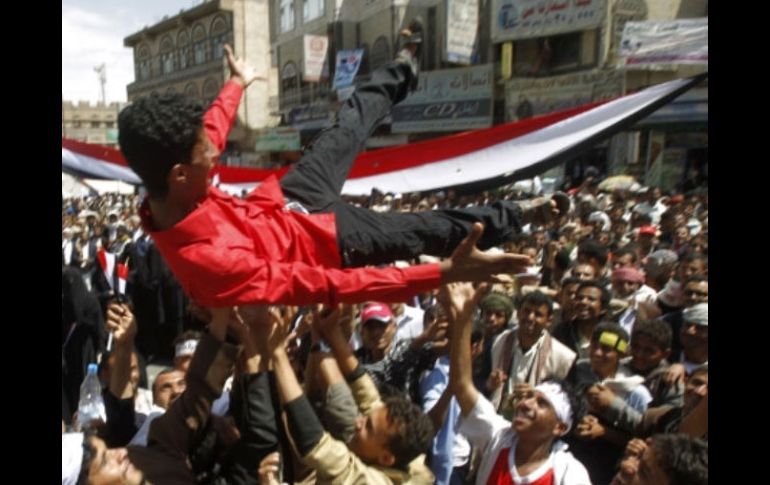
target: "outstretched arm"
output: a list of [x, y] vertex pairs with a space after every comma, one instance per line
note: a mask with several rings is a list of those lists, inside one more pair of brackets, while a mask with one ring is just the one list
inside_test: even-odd
[[501, 274], [513, 274], [523, 272], [530, 266], [534, 264], [531, 258], [523, 255], [507, 253], [499, 254], [488, 254], [479, 250], [476, 246], [484, 231], [484, 226], [479, 223], [474, 223], [471, 232], [457, 247], [451, 257], [439, 263], [442, 284], [463, 281], [486, 281], [503, 282], [497, 280], [494, 275]]
[[[523, 255], [507, 254], [494, 255], [482, 253], [475, 246], [483, 230], [483, 225], [477, 224], [470, 235], [461, 243], [451, 258], [440, 263], [412, 266], [405, 268], [354, 268], [345, 270], [311, 265], [301, 262], [283, 263], [259, 258], [252, 249], [238, 247], [188, 246], [179, 254], [182, 258], [172, 268], [192, 298], [203, 305], [212, 307], [230, 305], [273, 303], [304, 305], [316, 303], [358, 303], [369, 300], [388, 302], [402, 301], [416, 294], [434, 289], [442, 283], [461, 281], [496, 281], [495, 274], [520, 272], [532, 264], [531, 259]], [[179, 250], [168, 246], [167, 251]]]
[[248, 63], [244, 59], [235, 57], [230, 46], [225, 44], [224, 48], [230, 72], [230, 79], [223, 87], [215, 101], [210, 106], [204, 117], [204, 126], [207, 136], [220, 152], [224, 149], [229, 131], [232, 127], [240, 100], [243, 92], [251, 83], [258, 79], [265, 79], [257, 76], [255, 68]]
[[486, 289], [486, 285], [475, 291], [470, 283], [454, 283], [442, 287], [439, 295], [448, 309], [450, 314], [451, 333], [450, 346], [450, 385], [462, 411], [463, 416], [467, 416], [474, 408], [479, 397], [479, 393], [474, 386], [472, 378], [471, 339], [473, 310]]

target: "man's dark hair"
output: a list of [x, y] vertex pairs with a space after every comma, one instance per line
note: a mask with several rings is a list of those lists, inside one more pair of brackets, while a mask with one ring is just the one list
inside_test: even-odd
[[562, 270], [566, 271], [569, 267], [571, 263], [570, 254], [566, 248], [561, 250], [555, 255], [554, 262], [556, 267]]
[[648, 214], [639, 214], [637, 218], [637, 221], [642, 225], [652, 225], [652, 217]]
[[636, 252], [634, 248], [629, 248], [628, 245], [617, 249], [613, 251], [612, 256], [613, 260], [619, 259], [621, 257], [627, 255], [631, 255], [633, 264], [634, 263], [635, 265], [638, 261], [638, 257]]
[[547, 295], [539, 291], [534, 291], [527, 294], [522, 297], [520, 307], [527, 303], [532, 305], [537, 308], [543, 305], [547, 307], [549, 317], [553, 312], [553, 300]]
[[578, 247], [578, 260], [582, 255], [589, 259], [596, 259], [599, 263], [602, 266], [606, 265], [608, 258], [608, 248], [604, 245], [590, 239], [589, 239], [582, 242]]
[[659, 319], [652, 320], [645, 320], [637, 322], [634, 324], [632, 332], [632, 342], [636, 337], [638, 335], [643, 335], [651, 339], [662, 350], [670, 349], [672, 344], [672, 330], [668, 323]]
[[95, 430], [91, 428], [88, 428], [83, 431], [83, 440], [82, 444], [83, 452], [80, 471], [75, 485], [89, 485], [89, 481], [88, 476], [91, 463], [96, 457], [97, 453], [95, 448], [91, 442], [91, 437], [98, 436]]
[[679, 264], [687, 263], [699, 260], [702, 261], [705, 267], [708, 268], [708, 258], [705, 254], [697, 252], [689, 252], [684, 255], [684, 257], [680, 259]]
[[425, 309], [423, 317], [423, 324], [425, 325], [430, 320], [434, 318], [439, 319], [444, 318], [448, 316], [447, 312], [444, 309], [440, 304], [433, 304]]
[[581, 279], [577, 277], [572, 276], [568, 276], [568, 277], [563, 278], [561, 282], [561, 288], [563, 289], [568, 286], [570, 285], [577, 284], [581, 284], [584, 280]]
[[537, 249], [537, 244], [535, 238], [530, 235], [523, 240], [521, 245], [520, 247], [520, 251], [526, 248], [532, 248]]
[[685, 286], [690, 283], [693, 282], [708, 282], [708, 277], [704, 275], [697, 274], [689, 276], [685, 281], [684, 284]]
[[406, 470], [409, 463], [422, 453], [426, 453], [429, 449], [433, 440], [435, 431], [432, 422], [424, 412], [416, 405], [407, 399], [396, 397], [390, 397], [383, 402], [387, 408], [389, 424], [394, 426], [394, 433], [390, 436], [387, 446], [395, 458], [394, 468]]
[[583, 280], [577, 290], [578, 294], [583, 288], [598, 288], [601, 292], [601, 301], [602, 309], [605, 310], [609, 309], [609, 305], [611, 298], [610, 292], [608, 291], [606, 287], [596, 280]]
[[661, 222], [668, 219], [673, 219], [675, 215], [679, 212], [676, 208], [669, 208], [661, 214], [660, 218]]
[[151, 197], [162, 198], [168, 194], [167, 176], [174, 164], [190, 162], [193, 148], [197, 141], [202, 126], [203, 106], [198, 102], [180, 94], [166, 94], [161, 96], [155, 95], [140, 98], [121, 111], [118, 117], [119, 143], [122, 152], [129, 165], [142, 180]]
[[702, 440], [683, 434], [659, 434], [652, 437], [652, 447], [659, 466], [672, 483], [679, 485], [708, 485], [708, 444]]

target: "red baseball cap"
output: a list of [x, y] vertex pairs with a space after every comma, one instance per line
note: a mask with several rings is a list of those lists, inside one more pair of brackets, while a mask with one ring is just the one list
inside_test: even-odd
[[370, 320], [378, 321], [384, 323], [390, 322], [393, 317], [393, 313], [388, 305], [381, 303], [370, 303], [365, 306], [361, 314], [361, 321], [363, 325]]
[[639, 235], [650, 235], [655, 236], [657, 231], [655, 227], [651, 225], [644, 225], [639, 228]]

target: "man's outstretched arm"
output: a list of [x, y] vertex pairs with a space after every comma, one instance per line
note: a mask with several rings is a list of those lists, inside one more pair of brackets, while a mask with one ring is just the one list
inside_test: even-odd
[[257, 76], [255, 69], [243, 59], [235, 57], [230, 46], [225, 44], [224, 48], [230, 72], [230, 79], [225, 84], [217, 97], [204, 116], [203, 123], [208, 137], [220, 152], [224, 150], [228, 134], [234, 122], [243, 91], [253, 82], [258, 79], [265, 79]]
[[463, 416], [467, 416], [475, 407], [480, 395], [473, 383], [472, 374], [471, 343], [471, 335], [473, 323], [473, 311], [484, 292], [484, 288], [474, 289], [470, 283], [454, 283], [441, 287], [440, 298], [450, 314], [450, 379], [449, 384], [460, 406]]
[[470, 235], [462, 242], [450, 259], [439, 263], [413, 266], [406, 268], [354, 268], [345, 270], [311, 265], [301, 262], [283, 263], [261, 259], [250, 250], [236, 247], [191, 246], [179, 253], [185, 263], [172, 268], [191, 297], [202, 305], [211, 307], [266, 303], [279, 303], [297, 305], [320, 303], [334, 305], [338, 303], [358, 303], [369, 300], [388, 302], [402, 301], [416, 294], [433, 289], [444, 283], [459, 281], [479, 281], [496, 280], [492, 275], [521, 272], [533, 262], [524, 255], [506, 254], [489, 255], [474, 247], [484, 228], [477, 223]]

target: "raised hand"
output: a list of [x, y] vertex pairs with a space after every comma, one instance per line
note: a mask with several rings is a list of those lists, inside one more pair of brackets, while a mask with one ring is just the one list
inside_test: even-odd
[[107, 330], [113, 334], [113, 339], [117, 345], [132, 345], [137, 332], [137, 324], [134, 316], [126, 303], [111, 303], [107, 309], [106, 320], [105, 325]]
[[594, 415], [585, 415], [576, 428], [576, 436], [581, 439], [588, 440], [592, 440], [600, 438], [605, 435], [605, 428]]
[[225, 43], [224, 48], [231, 75], [231, 79], [241, 84], [245, 88], [257, 79], [262, 80], [266, 80], [266, 78], [257, 75], [256, 69], [244, 60], [245, 59], [235, 57], [230, 46]]
[[281, 485], [277, 478], [280, 468], [280, 455], [278, 452], [274, 452], [267, 455], [261, 462], [258, 472], [260, 485]]
[[486, 383], [486, 387], [487, 391], [491, 392], [497, 389], [503, 385], [506, 381], [508, 379], [508, 375], [501, 369], [494, 369], [490, 374], [488, 378]]
[[614, 399], [615, 395], [610, 389], [603, 385], [599, 384], [594, 384], [586, 390], [586, 399], [592, 411], [602, 411], [608, 408]]
[[462, 281], [484, 281], [503, 282], [493, 275], [508, 273], [512, 274], [525, 272], [526, 268], [534, 264], [531, 258], [523, 255], [506, 253], [500, 254], [488, 254], [479, 250], [476, 246], [483, 232], [484, 228], [482, 224], [474, 223], [471, 232], [458, 246], [450, 258], [440, 263], [443, 283]]

